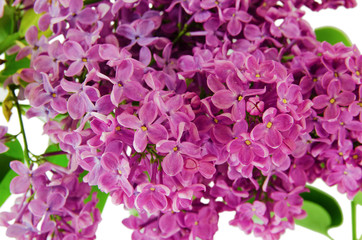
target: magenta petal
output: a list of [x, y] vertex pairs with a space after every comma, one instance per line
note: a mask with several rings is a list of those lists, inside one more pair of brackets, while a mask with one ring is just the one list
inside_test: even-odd
[[38, 199], [34, 199], [36, 200], [31, 201], [29, 205], [29, 209], [34, 215], [39, 216], [43, 216], [45, 214], [47, 207], [47, 205], [45, 203]]
[[227, 109], [231, 107], [235, 101], [235, 95], [229, 90], [219, 90], [213, 95], [211, 99], [214, 105], [219, 108], [222, 109]]
[[18, 175], [28, 175], [30, 173], [29, 169], [21, 162], [16, 160], [15, 161], [11, 161], [10, 164], [11, 169], [15, 171]]
[[142, 123], [147, 125], [152, 123], [156, 118], [158, 114], [157, 106], [152, 102], [147, 102], [147, 103], [143, 105], [139, 111], [139, 117]]
[[130, 79], [133, 74], [134, 70], [134, 67], [131, 61], [129, 60], [123, 60], [117, 67], [117, 73], [116, 73], [118, 78], [122, 79], [124, 82]]
[[15, 194], [19, 194], [24, 193], [26, 192], [30, 185], [30, 181], [28, 176], [27, 175], [23, 176], [25, 175], [21, 176], [17, 176], [14, 178], [12, 180], [10, 184], [10, 189], [11, 193]]
[[134, 190], [132, 186], [129, 182], [126, 177], [121, 176], [119, 179], [119, 180], [121, 184], [122, 189], [126, 194], [129, 197], [131, 197], [133, 193]]
[[194, 144], [190, 142], [182, 142], [180, 145], [180, 152], [183, 154], [193, 157], [200, 157], [200, 148], [199, 146]]
[[238, 35], [241, 31], [242, 29], [242, 25], [240, 21], [239, 21], [234, 17], [232, 17], [227, 26], [227, 29], [230, 34], [230, 35], [234, 36]]
[[244, 29], [244, 34], [245, 38], [251, 41], [254, 41], [260, 38], [262, 34], [258, 26], [251, 24], [247, 24]]
[[313, 107], [316, 109], [321, 109], [327, 106], [330, 99], [331, 98], [326, 95], [320, 95], [316, 97], [313, 100]]
[[165, 140], [161, 140], [161, 141], [157, 143], [156, 148], [156, 150], [162, 153], [167, 153], [174, 150], [172, 149], [175, 148], [177, 145], [178, 144], [174, 141]]
[[263, 138], [263, 137], [266, 133], [267, 129], [265, 125], [265, 124], [261, 123], [263, 124], [259, 124], [254, 127], [250, 134], [251, 138], [254, 140], [258, 140], [262, 138]]
[[280, 146], [282, 143], [282, 136], [279, 131], [273, 128], [270, 128], [267, 133], [265, 137], [265, 141], [268, 146], [272, 148], [276, 148]]
[[336, 103], [341, 106], [347, 106], [351, 104], [355, 99], [356, 96], [353, 93], [349, 92], [344, 92], [340, 93], [338, 97], [336, 99]]
[[78, 60], [74, 62], [68, 67], [68, 68], [65, 73], [66, 76], [73, 76], [79, 74], [82, 70], [85, 64], [84, 63], [82, 60]]
[[26, 41], [30, 44], [28, 45], [34, 46], [38, 40], [38, 30], [36, 26], [31, 26], [26, 32], [25, 37]]
[[292, 126], [294, 121], [292, 116], [291, 116], [287, 114], [281, 114], [277, 116], [276, 116], [273, 121], [273, 127], [281, 131], [285, 131], [290, 129]]
[[64, 42], [63, 48], [65, 56], [70, 60], [74, 60], [73, 61], [81, 59], [84, 55], [84, 51], [80, 44], [74, 41], [69, 41], [65, 43]]
[[116, 171], [118, 166], [118, 162], [119, 162], [117, 157], [114, 153], [108, 152], [106, 153], [104, 153], [101, 158], [101, 163], [103, 168], [111, 172]]
[[340, 91], [341, 89], [341, 85], [339, 80], [334, 80], [330, 82], [328, 86], [327, 91], [328, 95], [333, 97], [337, 95]]
[[200, 162], [199, 171], [202, 176], [208, 179], [211, 179], [215, 173], [216, 172], [216, 168], [215, 167], [212, 163], [206, 162]]
[[128, 113], [123, 113], [117, 117], [117, 120], [119, 124], [128, 128], [137, 129], [141, 128], [142, 125], [141, 124], [140, 120], [135, 116]]
[[24, 236], [26, 235], [26, 234], [29, 230], [25, 225], [18, 223], [14, 223], [14, 224], [9, 226], [6, 231], [6, 236], [14, 238], [20, 239]]
[[141, 130], [143, 129], [138, 129], [135, 134], [134, 136], [134, 140], [133, 145], [134, 147], [137, 152], [143, 152], [145, 149], [147, 145], [147, 135], [146, 131]]
[[90, 8], [86, 8], [81, 11], [81, 12], [77, 14], [77, 21], [78, 21], [83, 24], [87, 24], [90, 25], [96, 22], [98, 18], [98, 16], [96, 12], [92, 9]]
[[162, 167], [165, 173], [170, 176], [174, 176], [178, 174], [178, 173], [182, 171], [184, 162], [182, 157], [181, 154], [176, 152], [172, 151], [163, 159], [162, 163]]
[[324, 117], [327, 119], [335, 119], [339, 116], [340, 112], [340, 109], [336, 103], [328, 105], [326, 109], [325, 108]]
[[79, 119], [84, 115], [86, 111], [86, 107], [83, 98], [78, 94], [73, 94], [68, 100], [67, 104], [67, 108], [70, 116], [74, 119]]
[[120, 26], [119, 26], [116, 31], [117, 33], [118, 34], [126, 38], [131, 40], [136, 38], [136, 33], [134, 29], [134, 28], [129, 25], [125, 24], [124, 24]]
[[115, 45], [111, 44], [101, 44], [99, 48], [99, 54], [102, 59], [107, 60], [116, 60], [120, 58], [119, 50]]
[[276, 215], [280, 218], [282, 218], [286, 217], [288, 213], [288, 209], [287, 202], [282, 200], [283, 201], [277, 201], [279, 202], [275, 203], [274, 207], [274, 211]]
[[160, 124], [153, 124], [148, 127], [148, 137], [150, 141], [154, 144], [156, 144], [160, 141], [163, 140], [168, 139], [168, 133], [165, 127]]
[[48, 196], [47, 201], [48, 204], [50, 209], [55, 210], [57, 210], [64, 206], [66, 200], [64, 196], [61, 194], [57, 192], [55, 193], [53, 193]]

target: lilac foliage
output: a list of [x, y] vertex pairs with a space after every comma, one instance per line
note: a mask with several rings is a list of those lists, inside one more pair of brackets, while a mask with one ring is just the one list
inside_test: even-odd
[[[33, 4], [35, 12], [43, 14], [39, 21], [40, 30], [50, 28], [54, 35], [39, 38], [35, 27], [29, 29], [26, 35], [29, 46], [19, 51], [18, 59], [31, 53], [31, 67], [21, 73], [28, 83], [24, 93], [33, 107], [27, 112], [28, 117], [46, 117], [44, 132], [67, 153], [70, 160], [67, 170], [46, 162], [33, 170], [16, 161], [10, 166], [19, 175], [11, 183], [12, 193], [22, 194], [10, 213], [1, 213], [0, 224], [8, 228], [7, 235], [19, 239], [94, 239], [97, 225], [100, 220], [95, 198], [86, 204], [82, 201], [90, 194], [88, 185], [97, 185], [101, 190], [110, 194], [113, 202], [138, 211], [138, 216], [131, 216], [122, 222], [133, 231], [132, 239], [212, 239], [218, 228], [218, 213], [231, 210], [235, 215], [230, 224], [264, 239], [279, 239], [286, 229], [294, 227], [294, 219], [305, 217], [300, 193], [307, 191], [305, 185], [320, 177], [330, 186], [335, 185], [351, 199], [362, 189], [362, 58], [357, 48], [318, 42], [313, 31], [303, 17], [302, 5], [317, 10], [341, 6], [352, 7], [357, 3], [353, 0], [281, 0], [244, 1], [236, 0], [135, 0], [97, 1], [85, 6], [82, 0], [62, 1], [36, 0]], [[86, 184], [78, 181], [78, 176], [84, 170], [88, 171], [83, 180]]]

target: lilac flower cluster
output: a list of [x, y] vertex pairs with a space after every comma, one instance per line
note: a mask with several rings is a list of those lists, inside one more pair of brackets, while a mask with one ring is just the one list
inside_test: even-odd
[[53, 239], [64, 239], [68, 240], [79, 239], [94, 239], [97, 226], [101, 219], [99, 209], [95, 207], [97, 200], [94, 194], [90, 202], [84, 203], [85, 198], [89, 195], [90, 191], [89, 185], [78, 180], [79, 172], [68, 172], [64, 168], [48, 163], [43, 164], [34, 170], [30, 169], [25, 165], [18, 161], [12, 161], [10, 165], [13, 170], [19, 175], [12, 180], [10, 187], [11, 193], [16, 194], [20, 194], [10, 212], [4, 212], [0, 214], [0, 226], [8, 227], [6, 233], [8, 237], [12, 237], [18, 239], [46, 239], [50, 237]]
[[[126, 226], [134, 230], [132, 239], [212, 239], [217, 230], [218, 214], [224, 211], [234, 211], [236, 216], [229, 223], [264, 239], [278, 239], [285, 229], [294, 227], [294, 219], [305, 217], [300, 193], [307, 191], [305, 184], [321, 177], [328, 185], [338, 185], [339, 191], [351, 198], [362, 189], [362, 57], [357, 48], [318, 42], [308, 23], [302, 19], [304, 12], [299, 8], [304, 5], [314, 10], [339, 6], [352, 7], [357, 3], [352, 0], [332, 0], [319, 3], [312, 0], [265, 0], [261, 1], [219, 0], [134, 0], [100, 1], [84, 6], [83, 0], [61, 1], [35, 0], [34, 11], [43, 14], [39, 21], [39, 30], [51, 29], [53, 34], [50, 38], [38, 37], [37, 27], [30, 27], [25, 36], [30, 46], [19, 50], [18, 59], [31, 54], [31, 67], [20, 72], [21, 79], [29, 83], [24, 92], [32, 107], [27, 113], [27, 117], [46, 117], [44, 132], [68, 154], [71, 161], [67, 170], [51, 169], [47, 163], [30, 172], [17, 163], [11, 166], [20, 176], [12, 181], [12, 192], [25, 194], [14, 212], [2, 221], [2, 225], [8, 226], [8, 220], [16, 218], [16, 223], [8, 228], [8, 235], [22, 239], [10, 229], [22, 229], [22, 236], [51, 236], [70, 239], [91, 239], [100, 218], [94, 207], [94, 200], [82, 206], [82, 201], [88, 192], [76, 178], [82, 170], [89, 172], [82, 180], [110, 194], [113, 202], [138, 211], [138, 215], [124, 220]], [[46, 177], [44, 168], [55, 175], [51, 178]], [[40, 230], [35, 227], [43, 219]], [[73, 204], [71, 194], [77, 194]], [[39, 175], [41, 181], [32, 178]]]

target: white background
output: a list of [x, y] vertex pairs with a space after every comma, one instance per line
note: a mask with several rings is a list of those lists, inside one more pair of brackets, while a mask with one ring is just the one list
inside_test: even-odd
[[[340, 8], [336, 10], [324, 10], [317, 13], [309, 11], [305, 9], [307, 13], [305, 19], [315, 28], [322, 26], [334, 26], [339, 28], [346, 32], [352, 42], [362, 49], [362, 4], [353, 9], [348, 9]], [[97, 233], [97, 239], [102, 240], [131, 239], [131, 231], [123, 226], [121, 220], [130, 215], [120, 206], [114, 206], [109, 200], [106, 205], [102, 215], [103, 220], [99, 226]], [[351, 230], [351, 222], [350, 203], [345, 195], [339, 194], [335, 187], [331, 188], [326, 186], [322, 181], [317, 181], [314, 185], [334, 196], [341, 206], [345, 220], [341, 226], [330, 230], [329, 233], [334, 239], [339, 240], [352, 239]], [[48, 138], [42, 135], [42, 122], [37, 119], [25, 120], [25, 127], [28, 138], [30, 150], [36, 154], [41, 154], [45, 149], [48, 144]], [[222, 240], [226, 239], [230, 240], [239, 239], [247, 240], [256, 239], [253, 235], [248, 236], [238, 229], [228, 225], [228, 221], [233, 218], [233, 213], [224, 213], [220, 215], [219, 230], [215, 236], [214, 240]], [[327, 240], [328, 238], [322, 235], [296, 225], [295, 230], [289, 230], [280, 238], [283, 240], [303, 240], [307, 239], [314, 240]], [[20, 131], [18, 125], [16, 113], [15, 112], [10, 123], [6, 123], [4, 117], [0, 113], [0, 125], [9, 125], [9, 133], [16, 134]], [[357, 206], [357, 237], [361, 236], [362, 232], [362, 206]], [[11, 196], [6, 203], [0, 208], [0, 212], [9, 210], [12, 205], [15, 198]], [[5, 240], [10, 239], [5, 236], [5, 228], [0, 227], [0, 238]], [[0, 99], [1, 101], [6, 97], [4, 92], [1, 88], [0, 93]]]

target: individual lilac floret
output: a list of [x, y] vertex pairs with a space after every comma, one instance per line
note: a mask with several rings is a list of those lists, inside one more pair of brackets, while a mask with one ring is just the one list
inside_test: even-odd
[[135, 204], [138, 209], [142, 209], [146, 210], [149, 214], [153, 214], [159, 211], [165, 210], [168, 206], [168, 202], [167, 198], [170, 194], [170, 190], [167, 186], [159, 184], [145, 183], [144, 183], [137, 186], [137, 190], [139, 193], [136, 198], [135, 200]]
[[274, 108], [269, 108], [264, 112], [263, 117], [263, 123], [256, 125], [253, 129], [250, 134], [252, 139], [257, 140], [264, 138], [265, 143], [272, 148], [278, 148], [282, 143], [283, 139], [281, 131], [286, 131], [290, 129], [294, 123], [294, 119], [290, 115], [286, 114], [281, 114], [277, 115], [277, 110]]
[[149, 102], [142, 106], [139, 111], [139, 119], [134, 115], [125, 112], [117, 117], [117, 121], [123, 126], [136, 130], [133, 145], [137, 152], [142, 152], [146, 149], [147, 143], [148, 138], [152, 143], [156, 144], [163, 139], [167, 139], [168, 133], [164, 126], [158, 123], [154, 123], [158, 115], [157, 106], [153, 102]]
[[338, 80], [334, 80], [329, 83], [327, 90], [327, 94], [329, 95], [322, 95], [316, 96], [313, 100], [314, 105], [312, 106], [316, 109], [324, 109], [325, 107], [324, 114], [324, 118], [329, 120], [331, 119], [335, 119], [339, 116], [341, 107], [346, 106], [347, 106], [353, 102], [355, 98], [354, 94], [350, 92], [341, 92], [341, 85], [339, 81]]

